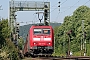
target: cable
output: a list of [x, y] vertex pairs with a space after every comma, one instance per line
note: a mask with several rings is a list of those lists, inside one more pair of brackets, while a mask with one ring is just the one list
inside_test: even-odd
[[61, 5], [65, 3], [67, 0], [65, 0]]
[[29, 24], [29, 22], [33, 22], [30, 24], [34, 24], [35, 23], [35, 19], [37, 19], [36, 16], [37, 15], [32, 14], [34, 15], [34, 19], [33, 17], [32, 21], [26, 21], [24, 22], [22, 21], [18, 23], [24, 23]]
[[[57, 7], [55, 8], [50, 12], [56, 11], [55, 10], [59, 7]], [[66, 0], [60, 5], [62, 5], [68, 0]], [[58, 4], [53, 5], [52, 7], [56, 5]]]
[[74, 4], [74, 5], [62, 12], [61, 13], [65, 12], [70, 9], [75, 5], [81, 1], [79, 0]]
[[27, 1], [27, 0], [22, 4], [24, 5]]
[[[57, 21], [58, 18], [60, 13], [60, 4], [59, 7], [59, 12], [56, 18]], [[61, 5], [62, 5], [68, 0], [65, 0]], [[51, 11], [51, 12], [57, 9], [55, 7], [55, 9]], [[59, 2], [58, 2], [59, 4], [61, 3]], [[57, 6], [57, 8], [58, 8], [58, 7]]]
[[[89, 1], [90, 3], [90, 0], [89, 0], [82, 5], [84, 5], [88, 3]], [[73, 13], [68, 14], [71, 15]]]
[[[56, 18], [56, 21], [58, 19], [60, 12], [60, 5], [59, 7], [59, 12]], [[50, 12], [50, 13], [56, 10], [58, 7], [57, 7]], [[65, 0], [61, 5], [63, 4], [68, 0]], [[61, 3], [59, 2], [58, 2], [59, 4]]]
[[[38, 21], [36, 15], [35, 15], [33, 19], [33, 24], [35, 24], [35, 22], [37, 22]], [[34, 20], [36, 19], [36, 21]], [[33, 15], [34, 15], [34, 14], [33, 13]]]
[[[79, 0], [77, 1], [79, 2], [77, 2], [72, 6], [64, 11], [65, 12], [70, 9], [75, 5], [81, 1]], [[56, 21], [58, 19], [60, 12], [59, 12], [56, 18]], [[61, 5], [65, 3], [67, 0], [65, 0]], [[61, 13], [63, 13], [62, 11]]]
[[[55, 7], [50, 13], [56, 10], [58, 7]], [[51, 10], [56, 4], [57, 6], [57, 3], [52, 6], [51, 5]]]
[[[67, 7], [61, 7], [62, 9], [65, 8], [65, 9], [68, 8], [73, 7], [71, 8], [77, 7], [79, 6], [75, 6], [71, 7], [73, 6], [69, 6]], [[57, 7], [53, 9], [50, 13], [56, 10], [57, 9], [59, 8]], [[62, 13], [62, 12], [61, 11], [61, 13]]]
[[72, 6], [74, 7], [70, 6], [64, 6], [66, 7], [61, 7], [62, 9], [65, 8], [65, 9], [68, 8], [73, 7], [71, 8], [77, 7], [79, 6]]
[[[52, 4], [51, 9], [55, 6], [57, 5], [57, 3], [53, 5]], [[52, 12], [58, 8], [59, 7], [55, 7], [51, 12]]]
[[57, 22], [60, 12], [59, 10], [58, 16], [57, 14], [56, 20]]
[[88, 1], [84, 3], [84, 5], [88, 3], [89, 1], [90, 3], [90, 0], [88, 0]]
[[59, 7], [57, 7], [50, 12], [51, 13], [57, 9]]

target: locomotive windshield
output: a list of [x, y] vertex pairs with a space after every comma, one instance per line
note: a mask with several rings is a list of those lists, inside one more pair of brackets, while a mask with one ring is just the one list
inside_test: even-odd
[[50, 29], [34, 29], [34, 34], [50, 34]]
[[34, 34], [41, 34], [42, 30], [40, 29], [34, 29]]
[[50, 29], [43, 29], [43, 34], [50, 34]]

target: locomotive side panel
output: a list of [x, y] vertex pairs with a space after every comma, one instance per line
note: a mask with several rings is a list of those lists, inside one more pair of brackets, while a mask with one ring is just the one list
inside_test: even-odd
[[25, 56], [27, 52], [28, 54], [28, 36], [27, 34], [26, 40], [24, 46], [23, 53]]
[[28, 34], [30, 34], [29, 38], [30, 37], [29, 39], [30, 43], [29, 41], [30, 45], [30, 49], [33, 49], [33, 26], [32, 26], [29, 31], [30, 33]]

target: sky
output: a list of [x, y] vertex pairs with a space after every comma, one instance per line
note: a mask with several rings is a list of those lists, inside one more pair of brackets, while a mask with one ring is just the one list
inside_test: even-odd
[[[76, 9], [80, 6], [84, 5], [90, 7], [90, 0], [14, 0], [15, 1], [37, 1], [50, 2], [50, 22], [54, 22], [63, 23], [65, 16], [71, 16]], [[17, 17], [15, 18], [17, 18], [17, 22], [19, 22], [21, 26], [22, 25], [25, 25], [30, 24], [34, 22], [35, 23], [39, 22], [39, 21], [36, 14], [34, 14], [38, 11], [20, 11], [16, 12]], [[0, 0], [0, 6], [1, 6], [0, 10], [1, 8], [0, 13], [0, 18], [5, 18], [6, 20], [9, 16], [9, 1], [12, 1], [10, 0]], [[58, 5], [60, 5], [60, 9], [58, 6]], [[60, 4], [58, 2], [60, 1]], [[41, 14], [40, 18], [42, 16]], [[22, 22], [24, 22], [24, 23], [20, 23]]]

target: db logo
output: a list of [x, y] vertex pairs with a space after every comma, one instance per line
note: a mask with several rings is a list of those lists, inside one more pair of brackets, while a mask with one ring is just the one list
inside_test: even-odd
[[43, 41], [43, 36], [41, 36], [40, 40]]

